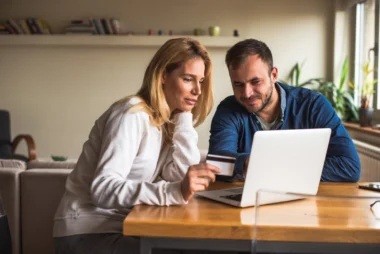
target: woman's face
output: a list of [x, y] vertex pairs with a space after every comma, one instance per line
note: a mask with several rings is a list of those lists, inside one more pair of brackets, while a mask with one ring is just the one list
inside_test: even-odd
[[174, 110], [185, 111], [191, 111], [197, 102], [198, 97], [201, 93], [201, 86], [204, 79], [205, 65], [203, 59], [199, 57], [196, 57], [185, 62], [178, 68], [174, 70], [168, 74], [164, 74], [162, 82], [163, 84], [163, 89], [166, 99], [172, 113]]

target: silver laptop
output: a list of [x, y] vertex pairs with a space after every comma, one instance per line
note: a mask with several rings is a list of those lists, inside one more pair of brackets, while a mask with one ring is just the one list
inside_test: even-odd
[[[256, 192], [259, 190], [268, 190], [276, 192], [286, 192], [313, 195], [317, 193], [324, 164], [331, 133], [331, 129], [327, 128], [320, 129], [275, 130], [267, 131], [257, 131], [254, 135], [248, 168], [246, 177], [244, 187], [210, 191], [197, 192], [197, 195], [235, 206], [242, 207], [254, 206], [256, 202]], [[286, 195], [287, 199], [284, 200], [285, 195], [277, 195], [273, 194], [260, 198], [259, 205], [295, 200], [290, 195]]]

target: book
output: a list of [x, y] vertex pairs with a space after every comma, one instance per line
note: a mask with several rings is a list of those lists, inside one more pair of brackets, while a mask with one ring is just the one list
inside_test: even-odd
[[102, 26], [104, 30], [105, 34], [106, 34], [108, 35], [112, 33], [110, 30], [110, 28], [108, 27], [106, 19], [102, 18], [101, 20]]
[[39, 32], [38, 28], [35, 23], [34, 24], [33, 18], [27, 18], [26, 21], [29, 28], [31, 32], [31, 34], [38, 34]]
[[6, 21], [10, 24], [9, 25], [14, 29], [14, 32], [15, 30], [17, 34], [22, 34], [24, 33], [22, 28], [12, 19], [10, 19]]
[[26, 34], [31, 34], [31, 32], [29, 28], [25, 19], [20, 19], [22, 20], [18, 20], [18, 24], [23, 30], [25, 35]]
[[71, 24], [76, 25], [81, 25], [92, 26], [93, 24], [92, 20], [90, 19], [74, 19], [76, 20], [71, 20]]
[[43, 19], [39, 19], [39, 21], [41, 24], [43, 33], [46, 34], [52, 34], [52, 30], [51, 30], [50, 26], [47, 21]]
[[104, 34], [104, 31], [100, 20], [98, 19], [93, 18], [92, 21], [92, 22], [94, 25], [97, 32], [97, 34]]
[[120, 32], [120, 23], [118, 19], [114, 18], [112, 18], [111, 21], [112, 30], [114, 31], [114, 34], [119, 34]]

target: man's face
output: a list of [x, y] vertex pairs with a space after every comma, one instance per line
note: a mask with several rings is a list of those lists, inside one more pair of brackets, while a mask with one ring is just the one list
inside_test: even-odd
[[229, 68], [229, 72], [235, 97], [239, 103], [245, 107], [250, 113], [259, 113], [265, 110], [272, 102], [272, 94], [274, 91], [274, 84], [277, 80], [277, 70], [275, 67], [270, 71], [268, 65], [261, 60], [258, 55], [251, 55], [236, 69]]

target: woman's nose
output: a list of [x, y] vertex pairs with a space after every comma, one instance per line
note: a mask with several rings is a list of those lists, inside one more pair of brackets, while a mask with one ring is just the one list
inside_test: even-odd
[[200, 82], [196, 82], [194, 85], [194, 87], [192, 91], [193, 94], [196, 95], [200, 95], [201, 93], [201, 84]]

